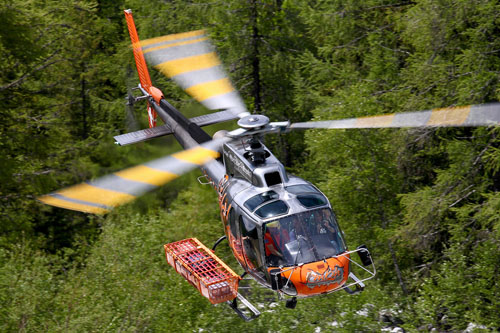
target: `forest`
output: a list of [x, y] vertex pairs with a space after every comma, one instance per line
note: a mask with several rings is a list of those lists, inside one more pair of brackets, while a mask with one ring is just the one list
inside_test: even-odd
[[[499, 127], [455, 128], [310, 130], [266, 137], [266, 144], [291, 172], [315, 184], [329, 199], [351, 249], [365, 243], [371, 252], [378, 272], [361, 294], [352, 296], [342, 291], [319, 297], [300, 299], [295, 310], [287, 309], [274, 293], [252, 282], [244, 295], [262, 311], [262, 316], [246, 324], [225, 305], [213, 306], [166, 263], [163, 244], [194, 236], [210, 247], [223, 233], [216, 193], [196, 180], [201, 173], [196, 170], [135, 201], [100, 217], [44, 205], [35, 199], [40, 195], [181, 150], [171, 136], [120, 148], [112, 136], [148, 127], [146, 105], [125, 106], [127, 91], [139, 84], [123, 11], [132, 8], [140, 39], [206, 28], [231, 79], [245, 101], [249, 111], [266, 115], [273, 121], [302, 121], [336, 119], [496, 102], [500, 101], [500, 2], [493, 0], [232, 0], [112, 0], [0, 0], [0, 331], [5, 332], [223, 332], [232, 331], [265, 332], [418, 332], [491, 332], [500, 330], [500, 135]], [[170, 80], [150, 67], [153, 84], [163, 90], [166, 99], [188, 117], [208, 113]], [[218, 255], [238, 273], [243, 273], [226, 245], [218, 247]], [[220, 128], [234, 129], [235, 122], [208, 127], [210, 135]]]

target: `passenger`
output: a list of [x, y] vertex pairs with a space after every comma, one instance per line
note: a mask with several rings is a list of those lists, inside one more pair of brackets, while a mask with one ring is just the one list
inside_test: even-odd
[[268, 263], [272, 265], [278, 265], [283, 257], [280, 244], [281, 239], [280, 228], [280, 224], [277, 220], [276, 222], [271, 222], [266, 225], [266, 232], [264, 236], [265, 253]]

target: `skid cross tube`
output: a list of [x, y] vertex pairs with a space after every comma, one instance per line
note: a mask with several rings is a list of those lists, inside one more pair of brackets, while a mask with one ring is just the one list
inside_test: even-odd
[[212, 251], [215, 251], [216, 247], [224, 240], [227, 238], [225, 235], [221, 237], [215, 242], [215, 243], [212, 248]]
[[[229, 305], [229, 307], [232, 309], [244, 320], [247, 322], [257, 318], [261, 313], [250, 302], [239, 293], [237, 293], [237, 297], [234, 300], [225, 302]], [[238, 304], [237, 300], [239, 300], [252, 314], [251, 316], [247, 316], [243, 311], [238, 308]]]

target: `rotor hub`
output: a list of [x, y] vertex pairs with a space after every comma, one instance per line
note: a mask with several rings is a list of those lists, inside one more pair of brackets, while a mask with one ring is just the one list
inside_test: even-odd
[[269, 124], [269, 118], [265, 116], [261, 115], [250, 115], [244, 117], [239, 120], [237, 124], [241, 127], [245, 129], [254, 129], [263, 127]]

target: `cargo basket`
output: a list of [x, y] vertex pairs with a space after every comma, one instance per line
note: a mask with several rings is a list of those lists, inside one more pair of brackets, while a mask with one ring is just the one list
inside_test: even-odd
[[205, 297], [213, 304], [224, 302], [236, 298], [238, 290], [238, 285], [240, 277], [234, 272], [219, 258], [196, 238], [187, 239], [164, 245], [167, 262], [181, 275], [197, 289]]

